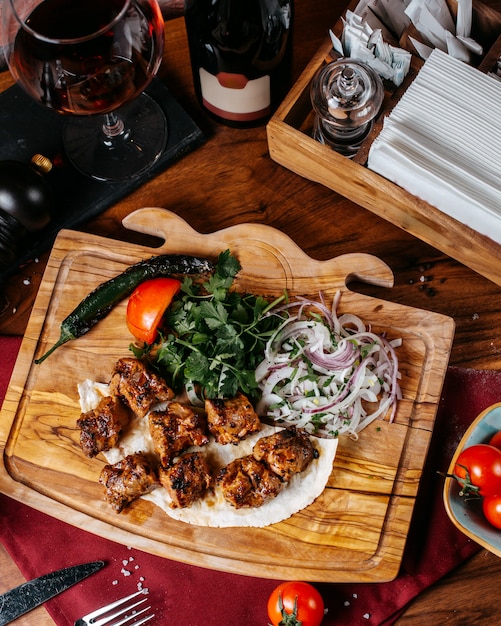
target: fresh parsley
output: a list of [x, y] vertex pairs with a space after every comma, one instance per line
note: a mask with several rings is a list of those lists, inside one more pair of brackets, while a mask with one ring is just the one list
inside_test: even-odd
[[[214, 272], [206, 282], [199, 284], [187, 277], [183, 281], [180, 297], [173, 301], [165, 315], [165, 332], [154, 349], [147, 349], [156, 366], [177, 391], [184, 387], [201, 389], [203, 398], [232, 398], [240, 391], [253, 400], [260, 395], [254, 373], [257, 365], [262, 361], [266, 342], [284, 319], [276, 315], [266, 315], [277, 303], [285, 299], [285, 294], [272, 302], [263, 297], [231, 290], [233, 282], [241, 267], [237, 259], [227, 250], [219, 255]], [[145, 356], [138, 348], [133, 347], [136, 356]]]

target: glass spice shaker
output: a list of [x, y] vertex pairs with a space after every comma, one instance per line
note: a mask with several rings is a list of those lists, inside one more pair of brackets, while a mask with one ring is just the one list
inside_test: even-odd
[[318, 141], [331, 147], [336, 151], [349, 158], [353, 157], [370, 131], [383, 102], [384, 90], [381, 78], [371, 67], [364, 63], [350, 59], [340, 59], [324, 65], [314, 76], [310, 91], [311, 100], [315, 115], [313, 137]]

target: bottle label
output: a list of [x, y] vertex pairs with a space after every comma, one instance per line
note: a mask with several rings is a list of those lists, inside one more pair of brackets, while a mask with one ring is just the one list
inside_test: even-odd
[[202, 97], [204, 106], [216, 115], [222, 118], [235, 121], [252, 121], [268, 116], [271, 110], [271, 99], [270, 78], [267, 74], [257, 79], [249, 80], [242, 74], [234, 74], [222, 72], [215, 76], [211, 74], [201, 67], [199, 71]]

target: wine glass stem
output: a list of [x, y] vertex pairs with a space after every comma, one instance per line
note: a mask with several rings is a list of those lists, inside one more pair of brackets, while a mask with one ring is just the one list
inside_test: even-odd
[[110, 111], [110, 113], [105, 114], [105, 120], [102, 127], [103, 132], [108, 139], [110, 140], [123, 134], [125, 129], [124, 124], [122, 119], [114, 113]]

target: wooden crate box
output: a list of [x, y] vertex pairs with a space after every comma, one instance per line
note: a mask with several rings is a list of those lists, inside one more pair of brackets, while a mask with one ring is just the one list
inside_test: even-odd
[[[366, 167], [367, 156], [370, 145], [381, 128], [384, 120], [422, 66], [422, 60], [415, 56], [409, 74], [401, 87], [386, 91], [383, 106], [371, 132], [355, 157], [350, 159], [317, 142], [311, 137], [313, 114], [310, 98], [310, 83], [321, 66], [332, 59], [332, 44], [326, 33], [326, 40], [305, 69], [267, 126], [267, 133], [270, 156], [277, 162], [298, 174], [313, 181], [318, 182], [337, 192], [438, 249], [501, 286], [501, 246], [488, 237], [468, 227]], [[475, 2], [472, 36], [484, 46], [484, 54], [478, 69], [487, 72], [493, 68], [501, 52], [501, 13], [479, 2]], [[412, 50], [412, 45], [408, 39], [408, 34], [417, 35], [407, 31], [403, 35], [398, 45]], [[341, 36], [342, 24], [340, 19], [333, 29], [337, 36]], [[455, 6], [450, 4], [451, 12], [455, 15]], [[351, 5], [352, 10], [358, 4], [357, 0]]]

